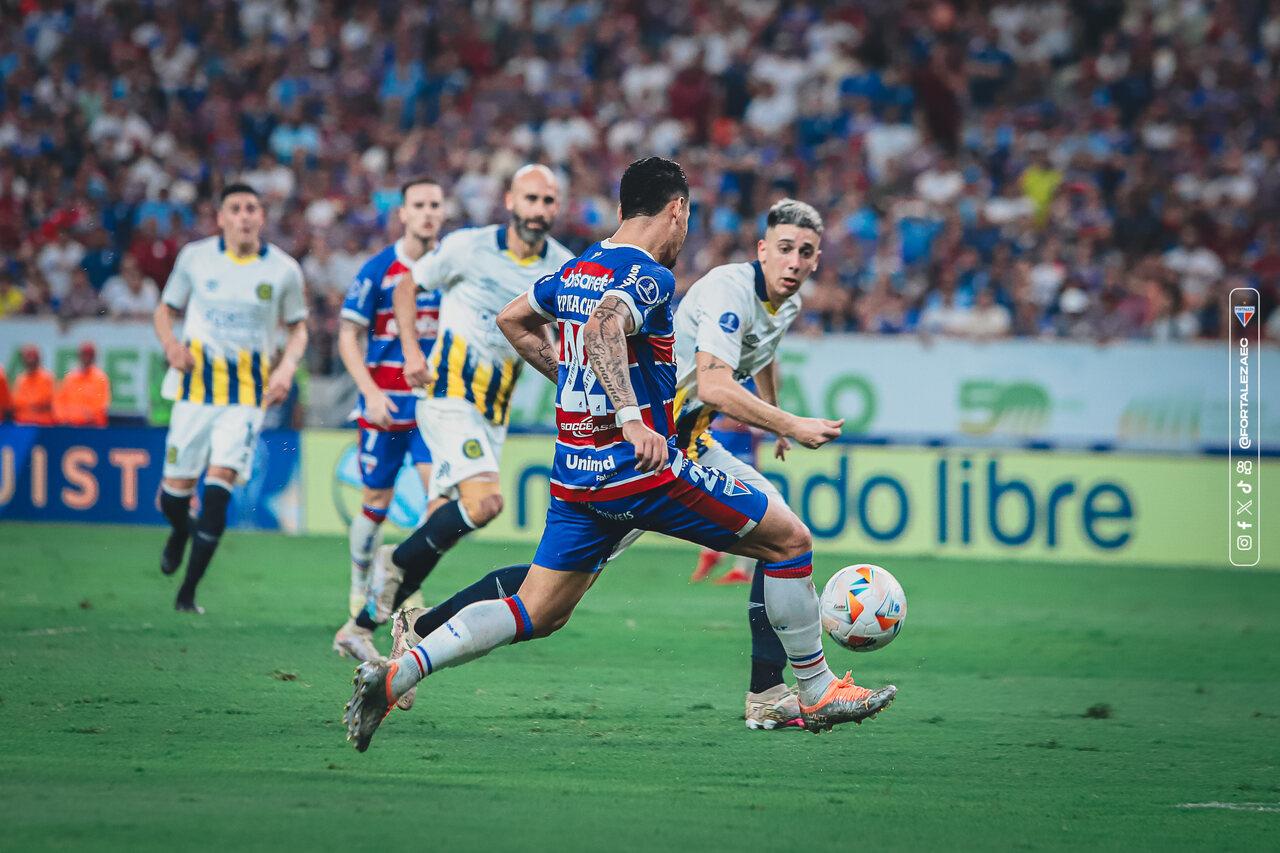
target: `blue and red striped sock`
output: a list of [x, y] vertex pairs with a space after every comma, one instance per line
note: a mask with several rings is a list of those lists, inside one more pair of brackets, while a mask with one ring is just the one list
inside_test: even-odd
[[822, 646], [818, 598], [812, 582], [812, 551], [780, 561], [760, 564], [759, 569], [764, 575], [764, 600], [769, 621], [786, 652], [788, 660], [797, 678], [801, 701], [805, 705], [815, 705], [835, 678], [826, 662]]

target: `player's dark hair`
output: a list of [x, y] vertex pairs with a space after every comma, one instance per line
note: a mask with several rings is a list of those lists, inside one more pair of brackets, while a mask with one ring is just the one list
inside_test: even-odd
[[235, 182], [224, 186], [219, 196], [219, 206], [231, 195], [242, 193], [251, 194], [260, 201], [260, 196], [256, 189], [247, 183], [243, 182]]
[[767, 229], [778, 225], [789, 224], [802, 228], [812, 230], [821, 237], [824, 229], [822, 217], [813, 207], [803, 202], [789, 198], [784, 198], [773, 205], [768, 212], [767, 219]]
[[689, 198], [689, 188], [685, 174], [679, 163], [655, 156], [635, 161], [628, 166], [621, 179], [620, 190], [621, 215], [623, 220], [639, 216], [655, 216], [674, 198]]
[[419, 185], [431, 185], [443, 188], [439, 181], [432, 177], [424, 174], [412, 177], [404, 182], [401, 186], [401, 193], [402, 201], [409, 189]]

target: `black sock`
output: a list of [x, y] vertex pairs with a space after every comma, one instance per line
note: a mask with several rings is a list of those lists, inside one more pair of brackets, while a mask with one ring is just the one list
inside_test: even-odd
[[512, 595], [518, 591], [530, 568], [530, 564], [521, 564], [495, 570], [483, 578], [455, 594], [448, 600], [433, 608], [415, 622], [414, 631], [419, 637], [425, 637], [438, 628], [468, 605], [481, 601], [494, 600]]
[[160, 563], [161, 571], [167, 575], [176, 572], [181, 565], [192, 526], [190, 516], [191, 492], [181, 495], [172, 493], [162, 487], [159, 502], [162, 512], [171, 525], [171, 529], [164, 546]]
[[184, 495], [174, 494], [162, 487], [159, 502], [161, 510], [176, 534], [180, 535], [185, 541], [190, 529], [190, 520], [189, 516], [192, 493], [188, 492]]
[[755, 693], [760, 693], [784, 682], [783, 671], [787, 660], [785, 650], [769, 622], [764, 602], [764, 574], [757, 563], [752, 582], [748, 608], [748, 615], [752, 645], [752, 667], [749, 691]]
[[231, 498], [231, 492], [228, 486], [220, 482], [206, 482], [202, 495], [202, 504], [200, 516], [196, 524], [185, 578], [177, 596], [177, 602], [193, 605], [196, 588], [208, 567], [226, 525], [228, 504]]
[[460, 502], [455, 500], [441, 506], [430, 514], [425, 522], [394, 550], [392, 558], [404, 573], [404, 579], [393, 600], [393, 612], [412, 594], [417, 591], [443, 555], [465, 535], [475, 529], [463, 513]]

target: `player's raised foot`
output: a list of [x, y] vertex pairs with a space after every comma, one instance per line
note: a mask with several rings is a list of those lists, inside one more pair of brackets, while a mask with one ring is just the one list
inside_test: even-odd
[[333, 650], [341, 654], [361, 662], [372, 661], [379, 662], [383, 659], [373, 642], [372, 632], [356, 624], [354, 619], [349, 619], [335, 634], [333, 642]]
[[694, 570], [689, 579], [689, 583], [697, 583], [706, 579], [714, 569], [724, 555], [720, 552], [707, 549], [703, 549], [700, 553], [697, 565]]
[[171, 529], [162, 552], [160, 566], [162, 573], [167, 576], [174, 574], [182, 566], [189, 537], [189, 531], [180, 531]]
[[889, 705], [896, 695], [897, 689], [895, 685], [888, 685], [873, 691], [856, 685], [850, 672], [846, 672], [844, 677], [831, 683], [818, 702], [811, 706], [800, 704], [801, 718], [806, 729], [816, 733], [830, 729], [836, 725], [849, 722], [859, 723], [874, 716]]
[[392, 555], [396, 546], [392, 545], [383, 545], [376, 549], [371, 571], [370, 584], [370, 594], [374, 599], [376, 607], [375, 621], [380, 625], [385, 623], [391, 616], [396, 595], [404, 579], [403, 570], [395, 564]]
[[198, 615], [205, 615], [205, 609], [191, 600], [180, 598], [175, 601], [174, 609], [178, 612], [192, 613]]
[[751, 573], [740, 567], [736, 566], [717, 578], [713, 583], [719, 585], [751, 584], [752, 578]]
[[786, 727], [803, 727], [798, 697], [791, 688], [784, 684], [780, 684], [760, 693], [747, 692], [745, 717], [746, 727], [752, 730], [770, 730]]
[[[414, 630], [414, 625], [419, 618], [429, 612], [430, 608], [422, 607], [402, 607], [392, 616], [392, 644], [389, 660], [398, 660], [422, 639]], [[397, 700], [397, 706], [402, 710], [407, 711], [411, 709], [416, 699], [416, 684]]]
[[395, 661], [366, 661], [358, 666], [353, 681], [355, 688], [352, 698], [345, 706], [344, 721], [347, 732], [347, 740], [353, 741], [358, 752], [366, 751], [379, 725], [395, 706], [390, 684], [399, 666]]

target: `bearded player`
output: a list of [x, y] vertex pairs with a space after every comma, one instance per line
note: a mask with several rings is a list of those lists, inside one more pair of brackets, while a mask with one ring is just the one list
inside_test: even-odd
[[[170, 366], [162, 388], [163, 396], [174, 401], [168, 432], [159, 506], [172, 527], [161, 557], [161, 571], [169, 576], [181, 567], [189, 537], [193, 538], [185, 578], [176, 596], [175, 610], [203, 613], [194, 596], [224, 533], [233, 487], [249, 478], [266, 407], [285, 401], [307, 344], [306, 311], [302, 272], [296, 260], [261, 238], [266, 213], [257, 192], [248, 184], [234, 183], [223, 188], [217, 213], [220, 235], [192, 242], [181, 249], [154, 314], [154, 327]], [[188, 514], [195, 486], [202, 473], [204, 478], [200, 513], [193, 526]], [[281, 324], [288, 330], [283, 353], [272, 368], [276, 331]], [[182, 339], [175, 336], [174, 323], [182, 317]]]
[[[766, 611], [798, 679], [800, 711], [805, 727], [816, 732], [871, 717], [893, 701], [895, 686], [870, 691], [832, 673], [822, 651], [818, 599], [812, 583], [812, 536], [792, 511], [751, 484], [690, 460], [676, 447], [677, 423], [673, 408], [676, 386], [673, 319], [674, 277], [670, 272], [688, 231], [688, 185], [678, 164], [654, 157], [632, 163], [621, 180], [620, 227], [613, 237], [594, 245], [504, 309], [499, 325], [521, 357], [557, 382], [557, 439], [551, 484], [551, 502], [541, 543], [517, 594], [469, 605], [397, 660], [361, 663], [345, 717], [349, 736], [363, 752], [385, 716], [407, 690], [435, 671], [463, 664], [513, 642], [548, 636], [565, 625], [611, 551], [633, 529], [656, 530], [705, 546], [761, 560]], [[558, 352], [547, 342], [545, 324], [557, 322], [562, 343]]]
[[[549, 235], [560, 207], [559, 181], [547, 166], [528, 165], [515, 172], [504, 201], [511, 217], [507, 224], [459, 230], [443, 240], [437, 250], [423, 257], [395, 288], [395, 311], [405, 355], [404, 377], [421, 398], [416, 407], [416, 421], [434, 460], [426, 521], [399, 546], [379, 548], [375, 557], [374, 608], [355, 617], [358, 628], [370, 632], [415, 592], [445, 553], [467, 534], [490, 523], [504, 507], [498, 475], [512, 395], [523, 363], [497, 326], [496, 317], [508, 302], [527, 291], [533, 282], [559, 269], [572, 254]], [[416, 346], [411, 327], [415, 293], [421, 289], [438, 289], [441, 293], [439, 333], [427, 360]]]
[[[368, 606], [370, 566], [377, 537], [393, 500], [396, 480], [406, 461], [415, 467], [426, 490], [431, 477], [431, 455], [417, 428], [414, 412], [415, 398], [404, 376], [404, 348], [394, 315], [393, 294], [396, 285], [422, 257], [435, 248], [445, 216], [443, 191], [438, 181], [424, 175], [404, 182], [398, 215], [405, 232], [399, 240], [377, 253], [363, 266], [350, 287], [342, 308], [338, 340], [339, 355], [360, 392], [355, 413], [358, 426], [357, 457], [363, 484], [361, 512], [352, 519], [349, 531], [351, 570], [349, 609], [353, 615]], [[420, 353], [429, 352], [436, 338], [440, 303], [439, 291], [422, 289], [417, 292], [411, 345]], [[334, 650], [362, 661], [379, 657], [371, 631], [356, 624], [354, 616], [339, 629], [333, 640]]]

